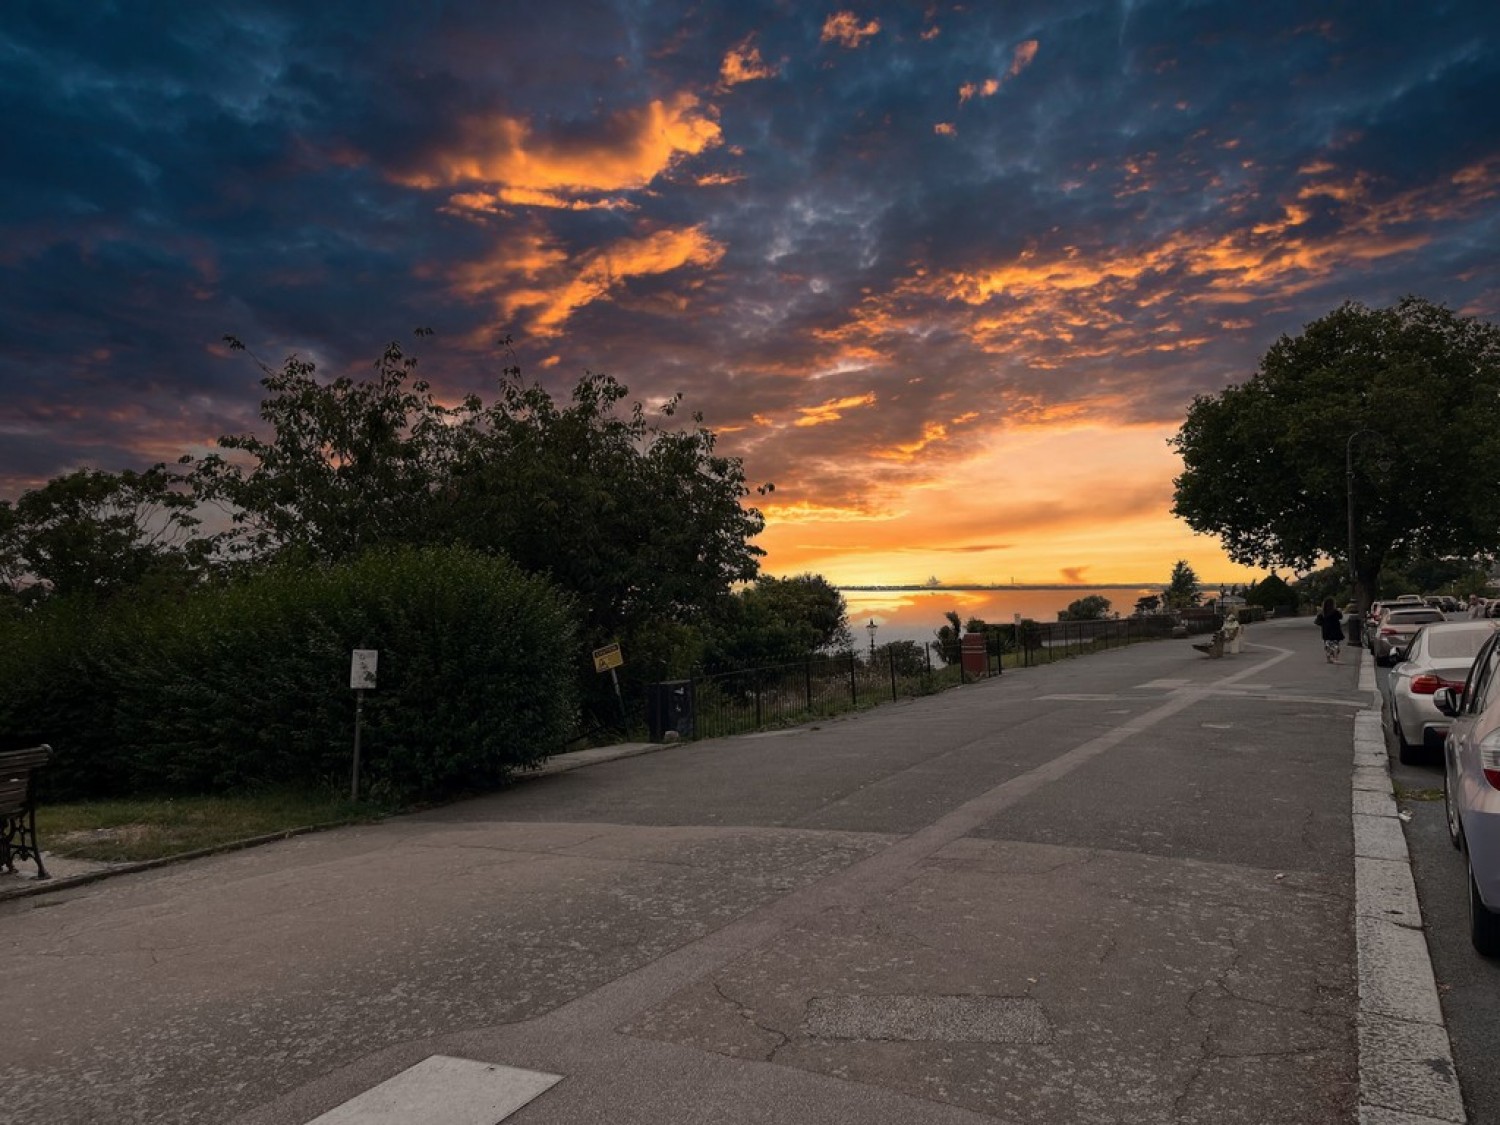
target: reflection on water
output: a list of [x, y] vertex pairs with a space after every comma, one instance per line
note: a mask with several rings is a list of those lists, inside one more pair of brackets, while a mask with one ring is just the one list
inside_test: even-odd
[[873, 592], [843, 591], [856, 644], [862, 648], [869, 645], [868, 623], [873, 619], [877, 627], [875, 640], [878, 645], [901, 639], [923, 643], [935, 639], [935, 632], [947, 623], [945, 612], [956, 611], [964, 624], [974, 617], [995, 624], [1012, 622], [1017, 615], [1039, 621], [1056, 621], [1070, 603], [1089, 596], [1102, 596], [1110, 602], [1110, 611], [1124, 617], [1133, 613], [1138, 598], [1161, 594], [1162, 587], [1079, 587], [1033, 590], [912, 590]]

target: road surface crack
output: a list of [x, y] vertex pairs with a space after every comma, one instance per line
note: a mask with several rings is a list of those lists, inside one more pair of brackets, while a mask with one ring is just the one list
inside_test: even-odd
[[740, 1019], [762, 1032], [773, 1037], [775, 1041], [761, 1057], [763, 1061], [772, 1062], [778, 1052], [790, 1042], [791, 1037], [780, 1029], [763, 1023], [758, 1019], [754, 1010], [726, 992], [718, 980], [710, 980], [711, 986], [720, 999], [735, 1009]]

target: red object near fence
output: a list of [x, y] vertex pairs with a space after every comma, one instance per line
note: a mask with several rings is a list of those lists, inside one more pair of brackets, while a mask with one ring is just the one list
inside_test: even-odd
[[967, 633], [962, 636], [961, 648], [962, 669], [966, 676], [980, 677], [988, 674], [987, 639], [984, 633]]

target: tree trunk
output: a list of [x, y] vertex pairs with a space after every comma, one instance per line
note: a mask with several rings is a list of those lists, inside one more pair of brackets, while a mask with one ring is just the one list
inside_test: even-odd
[[1362, 615], [1368, 612], [1370, 605], [1379, 596], [1378, 581], [1379, 573], [1383, 563], [1383, 557], [1375, 560], [1361, 560], [1356, 572], [1354, 598]]

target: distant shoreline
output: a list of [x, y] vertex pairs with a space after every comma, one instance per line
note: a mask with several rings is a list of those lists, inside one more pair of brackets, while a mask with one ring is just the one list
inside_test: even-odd
[[[832, 584], [841, 591], [854, 592], [934, 592], [957, 591], [1067, 591], [1135, 589], [1156, 589], [1165, 587], [1161, 581], [1136, 583], [1124, 582], [1080, 584], [951, 584], [936, 585], [922, 584], [875, 585], [848, 585]], [[1238, 583], [1216, 583], [1202, 582], [1199, 589], [1208, 589], [1215, 586], [1241, 585]]]

